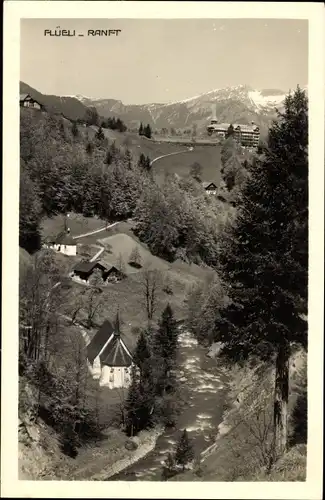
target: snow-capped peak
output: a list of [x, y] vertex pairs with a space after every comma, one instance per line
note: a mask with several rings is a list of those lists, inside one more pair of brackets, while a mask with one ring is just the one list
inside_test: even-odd
[[242, 91], [248, 88], [246, 85], [241, 84], [241, 85], [234, 86], [223, 88], [218, 88], [199, 94], [195, 96], [178, 101], [174, 101], [166, 103], [166, 106], [172, 105], [174, 104], [187, 103], [204, 98], [212, 94], [224, 93], [226, 92], [230, 94]]
[[273, 108], [282, 104], [285, 98], [285, 94], [276, 93], [268, 95], [263, 95], [262, 91], [255, 90], [251, 90], [253, 91], [248, 91], [248, 96], [256, 110], [258, 111], [262, 109], [269, 108]]
[[61, 97], [68, 97], [77, 99], [82, 102], [89, 100], [93, 101], [97, 101], [102, 100], [102, 98], [94, 97], [85, 96], [80, 94], [75, 94], [77, 95], [66, 95]]

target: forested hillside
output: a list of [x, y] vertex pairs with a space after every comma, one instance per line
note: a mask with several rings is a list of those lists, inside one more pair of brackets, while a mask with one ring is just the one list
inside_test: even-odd
[[214, 255], [218, 234], [227, 217], [223, 203], [214, 198], [207, 197], [201, 184], [190, 176], [182, 180], [170, 175], [162, 186], [158, 187], [154, 180], [149, 164], [133, 157], [127, 146], [116, 147], [114, 142], [108, 142], [101, 129], [89, 137], [88, 128], [75, 125], [62, 118], [46, 113], [40, 115], [32, 111], [22, 109], [21, 114], [21, 181], [20, 238], [21, 246], [30, 250], [40, 244], [39, 225], [41, 217], [72, 211], [87, 216], [95, 215], [107, 221], [122, 220], [135, 215], [137, 222], [136, 234], [146, 243], [154, 254], [172, 260], [178, 258], [212, 265], [216, 263]]

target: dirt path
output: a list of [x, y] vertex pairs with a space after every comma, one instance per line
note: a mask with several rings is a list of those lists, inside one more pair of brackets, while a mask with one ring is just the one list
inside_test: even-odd
[[151, 161], [150, 166], [154, 165], [152, 164], [159, 160], [169, 156], [181, 154], [191, 151], [190, 149], [187, 149], [182, 151], [176, 152], [175, 152], [160, 156], [156, 158]]
[[93, 235], [94, 234], [96, 234], [100, 232], [105, 231], [113, 227], [119, 223], [119, 221], [117, 221], [108, 226], [103, 227], [90, 232], [75, 236], [71, 237], [75, 240], [76, 239], [78, 239]]
[[97, 247], [101, 249], [91, 258], [89, 262], [93, 262], [104, 252], [105, 248], [103, 247]]

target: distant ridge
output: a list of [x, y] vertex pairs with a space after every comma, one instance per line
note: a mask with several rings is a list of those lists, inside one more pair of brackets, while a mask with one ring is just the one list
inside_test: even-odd
[[152, 103], [140, 105], [126, 105], [120, 100], [108, 98], [95, 98], [83, 96], [79, 94], [71, 96], [51, 96], [42, 94], [23, 82], [20, 85], [21, 92], [29, 93], [52, 111], [60, 112], [70, 119], [84, 118], [87, 107], [95, 107], [101, 117], [119, 117], [130, 128], [139, 126], [140, 122], [148, 124], [157, 129], [166, 128], [191, 128], [195, 123], [198, 130], [204, 130], [213, 115], [221, 122], [250, 124], [252, 120], [261, 127], [261, 132], [267, 129], [276, 115], [276, 109], [281, 109], [287, 92], [277, 89], [266, 89], [258, 90], [246, 85], [241, 85], [213, 90], [183, 100], [166, 103]]

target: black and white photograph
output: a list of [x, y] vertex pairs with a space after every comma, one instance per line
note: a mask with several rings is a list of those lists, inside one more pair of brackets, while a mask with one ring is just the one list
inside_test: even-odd
[[[312, 92], [310, 69], [311, 22], [306, 18], [210, 16], [194, 18], [129, 17], [125, 7], [123, 15], [103, 18], [95, 8], [93, 15], [78, 17], [78, 9], [72, 9], [73, 15], [21, 15], [19, 49], [19, 92], [16, 97], [17, 129], [17, 203], [17, 269], [17, 366], [17, 408], [17, 481], [111, 482], [115, 493], [122, 483], [160, 483], [159, 488], [175, 483], [239, 483], [236, 498], [241, 494], [240, 483], [306, 483], [309, 459], [310, 407], [320, 409], [310, 399], [309, 363], [311, 341], [322, 341], [321, 324], [310, 320], [311, 309], [310, 272], [312, 244], [310, 214], [312, 169], [322, 185], [324, 164], [322, 151], [317, 164], [309, 132], [313, 125], [309, 103]], [[319, 280], [316, 300], [324, 293]]]

